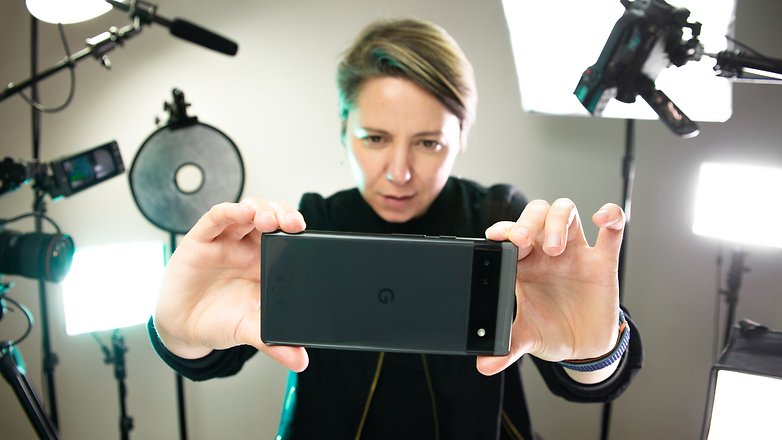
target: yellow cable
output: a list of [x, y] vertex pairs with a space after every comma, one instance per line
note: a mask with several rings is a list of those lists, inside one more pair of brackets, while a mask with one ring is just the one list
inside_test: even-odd
[[518, 440], [524, 440], [523, 437], [510, 419], [510, 418], [507, 414], [503, 408], [502, 413], [502, 420], [506, 428], [513, 437]]
[[379, 378], [384, 358], [384, 352], [381, 352], [379, 355], [375, 373], [369, 392], [355, 438], [355, 440], [359, 440], [361, 436], [366, 419], [371, 403], [372, 398], [374, 394]]
[[435, 440], [439, 440], [440, 436], [439, 431], [439, 424], [437, 411], [434, 391], [425, 354], [421, 354], [421, 358], [425, 376], [428, 390], [430, 395], [432, 406], [434, 424], [435, 434]]

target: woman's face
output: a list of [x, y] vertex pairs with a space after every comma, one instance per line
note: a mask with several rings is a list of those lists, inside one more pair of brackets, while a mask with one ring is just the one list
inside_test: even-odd
[[460, 120], [433, 96], [409, 80], [389, 77], [378, 77], [365, 82], [359, 92], [354, 108], [349, 111], [346, 123], [346, 135], [348, 159], [359, 190], [366, 201], [380, 217], [389, 222], [404, 222], [424, 214], [443, 188], [452, 170], [456, 158], [461, 150]]

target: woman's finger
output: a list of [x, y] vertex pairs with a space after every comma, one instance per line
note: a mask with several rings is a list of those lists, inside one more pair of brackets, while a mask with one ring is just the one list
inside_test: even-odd
[[250, 207], [232, 203], [221, 203], [214, 206], [201, 217], [191, 230], [186, 234], [192, 239], [203, 242], [210, 242], [225, 232], [230, 227], [237, 224], [252, 224], [254, 212]]
[[253, 222], [256, 228], [263, 233], [276, 231], [281, 229], [289, 233], [301, 232], [305, 227], [303, 216], [291, 206], [280, 202], [269, 202], [254, 198], [247, 198], [239, 203], [248, 206], [255, 210], [255, 215]]
[[235, 340], [232, 344], [244, 344], [251, 345], [270, 356], [285, 367], [296, 372], [301, 372], [308, 366], [308, 355], [306, 351], [303, 347], [280, 346], [270, 346], [265, 344], [260, 337], [260, 292], [258, 289], [258, 297], [248, 292], [247, 300], [239, 303], [236, 307], [244, 308], [243, 315], [237, 325], [235, 333]]
[[626, 218], [622, 208], [613, 203], [609, 203], [600, 208], [593, 216], [593, 222], [599, 229], [595, 247], [599, 251], [618, 256], [621, 248], [621, 244], [626, 223]]
[[536, 242], [540, 240], [544, 230], [546, 217], [550, 208], [549, 203], [543, 200], [534, 200], [529, 202], [522, 212], [519, 218], [507, 232], [507, 239], [513, 243], [518, 247], [520, 260], [530, 254]]
[[298, 373], [303, 371], [307, 368], [309, 360], [308, 355], [305, 348], [301, 347], [283, 346], [265, 346], [256, 348], [273, 358], [276, 361], [286, 368]]
[[479, 372], [484, 375], [490, 376], [502, 371], [515, 362], [523, 355], [531, 350], [528, 342], [523, 340], [515, 326], [518, 323], [514, 323], [514, 327], [511, 342], [510, 352], [504, 356], [478, 356], [476, 362], [476, 366]]
[[293, 207], [288, 204], [280, 202], [271, 202], [270, 204], [274, 210], [278, 223], [283, 231], [290, 233], [295, 233], [303, 231], [306, 226], [304, 219], [301, 213]]
[[544, 252], [551, 256], [556, 256], [562, 254], [566, 248], [568, 242], [579, 237], [583, 238], [583, 233], [577, 209], [573, 201], [566, 198], [561, 198], [554, 201], [548, 211], [545, 223], [545, 227], [543, 247]]

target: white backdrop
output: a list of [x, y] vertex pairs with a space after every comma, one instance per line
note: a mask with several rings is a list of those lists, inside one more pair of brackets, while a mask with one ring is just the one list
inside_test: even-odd
[[[572, 197], [586, 220], [605, 201], [620, 202], [624, 121], [535, 115], [522, 112], [508, 32], [499, 1], [357, 1], [207, 1], [163, 0], [158, 11], [164, 16], [185, 18], [237, 40], [239, 55], [228, 57], [173, 38], [163, 28], [151, 27], [110, 54], [114, 66], [108, 72], [91, 59], [79, 63], [74, 103], [62, 113], [42, 116], [43, 160], [75, 153], [116, 138], [128, 167], [142, 142], [155, 130], [154, 117], [165, 118], [162, 106], [177, 86], [192, 104], [189, 113], [227, 133], [240, 148], [247, 170], [245, 193], [296, 204], [302, 191], [332, 192], [352, 185], [339, 140], [334, 71], [341, 52], [364, 25], [375, 18], [413, 15], [438, 22], [453, 34], [475, 65], [480, 96], [477, 121], [467, 151], [457, 163], [456, 173], [485, 183], [510, 182], [533, 198]], [[658, 121], [642, 121], [637, 124], [637, 173], [627, 263], [626, 302], [643, 332], [647, 355], [646, 368], [615, 406], [612, 430], [615, 439], [695, 438], [700, 431], [712, 354], [716, 243], [690, 233], [696, 176], [702, 160], [739, 160], [782, 165], [781, 86], [736, 84], [732, 119], [724, 123], [702, 123], [699, 138], [678, 140]], [[118, 437], [118, 398], [112, 370], [89, 335], [67, 337], [63, 328], [61, 295], [56, 285], [49, 286], [52, 345], [59, 358], [55, 376], [61, 430], [64, 439]], [[235, 377], [185, 386], [190, 438], [272, 438], [276, 428], [286, 372], [270, 360], [257, 355]], [[49, 213], [80, 246], [134, 240], [167, 240], [166, 234], [148, 223], [134, 205], [125, 175], [49, 206]], [[174, 374], [155, 357], [142, 326], [125, 330], [128, 347], [128, 410], [135, 422], [132, 438], [177, 438]], [[598, 438], [601, 405], [573, 405], [550, 395], [533, 368], [525, 368], [526, 385], [536, 428], [547, 439]], [[782, 256], [779, 251], [752, 250], [748, 262], [753, 271], [745, 276], [737, 314], [782, 329]], [[0, 82], [26, 79], [29, 72], [29, 18], [22, 2], [4, 2], [0, 9]], [[769, 56], [782, 57], [781, 3], [761, 0], [741, 0], [737, 10], [736, 37]], [[19, 97], [0, 102], [0, 153], [19, 159], [31, 158], [30, 110]], [[0, 438], [34, 438], [34, 434], [10, 388], [0, 383]], [[115, 11], [92, 22], [66, 27], [72, 49], [82, 48], [84, 39], [126, 22], [124, 14]], [[34, 384], [41, 388], [40, 321], [29, 339], [21, 345]], [[63, 54], [54, 25], [41, 25], [41, 68], [60, 60]], [[0, 198], [0, 217], [7, 218], [30, 210], [31, 190], [25, 188]], [[35, 282], [14, 276], [17, 285], [10, 293], [40, 316]], [[64, 99], [68, 84], [67, 74], [50, 78], [40, 89], [44, 101], [53, 105]], [[0, 322], [0, 339], [17, 338], [23, 326], [18, 312]], [[725, 209], [747, 210], [747, 227], [752, 227], [752, 207], [735, 200], [725, 200]], [[32, 224], [19, 222], [11, 228], [30, 232]]]

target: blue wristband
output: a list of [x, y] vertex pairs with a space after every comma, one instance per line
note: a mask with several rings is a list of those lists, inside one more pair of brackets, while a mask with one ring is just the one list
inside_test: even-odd
[[601, 357], [594, 359], [589, 359], [581, 361], [574, 360], [570, 360], [558, 362], [558, 364], [565, 368], [576, 371], [585, 372], [597, 371], [610, 365], [621, 359], [629, 344], [630, 334], [630, 327], [622, 310], [620, 308], [619, 313], [619, 323], [621, 332], [616, 345], [612, 351]]

